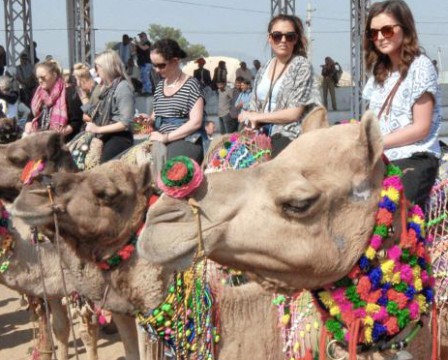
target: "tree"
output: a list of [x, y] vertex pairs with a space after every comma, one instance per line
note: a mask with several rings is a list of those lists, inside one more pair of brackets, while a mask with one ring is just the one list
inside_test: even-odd
[[208, 52], [204, 46], [200, 44], [190, 44], [188, 40], [183, 36], [181, 31], [172, 27], [166, 27], [159, 25], [155, 24], [151, 24], [148, 31], [151, 41], [155, 41], [159, 40], [163, 38], [170, 38], [176, 41], [179, 45], [188, 55], [186, 61], [196, 59], [200, 57], [205, 57], [209, 56]]

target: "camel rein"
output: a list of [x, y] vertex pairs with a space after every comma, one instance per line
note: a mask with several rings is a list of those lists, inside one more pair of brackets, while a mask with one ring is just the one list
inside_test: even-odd
[[[67, 289], [66, 281], [65, 276], [63, 269], [61, 252], [60, 241], [60, 237], [58, 217], [57, 213], [59, 209], [57, 207], [54, 202], [53, 191], [53, 186], [50, 177], [44, 175], [44, 183], [46, 183], [46, 187], [48, 196], [53, 213], [53, 220], [55, 228], [55, 240], [58, 254], [59, 262], [59, 267], [62, 279], [63, 289], [65, 298], [69, 300], [69, 295]], [[71, 330], [73, 335], [73, 338], [75, 353], [76, 360], [79, 360], [79, 357], [75, 331], [71, 311], [67, 311]], [[34, 230], [37, 235], [37, 230], [35, 227]]]

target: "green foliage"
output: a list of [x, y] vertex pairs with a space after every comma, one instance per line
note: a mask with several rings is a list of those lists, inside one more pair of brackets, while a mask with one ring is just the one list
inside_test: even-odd
[[120, 42], [113, 41], [109, 41], [111, 42], [107, 42], [106, 45], [106, 49], [112, 49]]
[[205, 57], [209, 56], [209, 54], [204, 46], [200, 44], [190, 44], [188, 40], [183, 36], [181, 31], [172, 27], [166, 27], [159, 25], [155, 24], [151, 24], [149, 27], [148, 33], [152, 42], [154, 42], [163, 38], [170, 38], [176, 41], [182, 49], [186, 51], [188, 56], [186, 61], [195, 59], [201, 57]]

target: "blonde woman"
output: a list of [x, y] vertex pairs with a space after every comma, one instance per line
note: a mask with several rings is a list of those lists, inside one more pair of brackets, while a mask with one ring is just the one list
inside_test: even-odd
[[95, 81], [93, 78], [89, 68], [86, 64], [78, 63], [73, 66], [73, 77], [75, 78], [77, 87], [77, 91], [82, 103], [83, 117], [84, 122], [89, 122], [92, 120], [91, 116], [93, 111], [99, 100], [99, 96], [101, 89], [99, 85]]
[[86, 130], [95, 134], [104, 142], [103, 151], [101, 159], [101, 163], [106, 162], [133, 145], [132, 122], [135, 111], [135, 100], [133, 92], [133, 88], [120, 58], [116, 52], [112, 50], [108, 50], [98, 55], [95, 61], [95, 68], [98, 75], [101, 79], [102, 87], [98, 103], [92, 113], [92, 121], [87, 123]]
[[65, 83], [63, 79], [61, 67], [58, 62], [53, 59], [49, 59], [36, 65], [36, 75], [39, 85], [31, 101], [31, 107], [33, 118], [25, 124], [25, 134], [29, 134], [41, 130], [46, 130], [50, 129], [60, 132], [65, 135], [65, 140], [68, 141], [72, 138], [79, 132], [82, 122], [81, 102], [74, 88], [66, 88]]

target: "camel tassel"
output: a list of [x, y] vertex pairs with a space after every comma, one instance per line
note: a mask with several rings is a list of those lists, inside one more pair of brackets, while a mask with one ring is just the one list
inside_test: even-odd
[[436, 303], [434, 301], [432, 308], [432, 356], [432, 360], [437, 360], [438, 358], [438, 335], [439, 337], [438, 331], [439, 333], [438, 324], [438, 320]]
[[328, 337], [328, 332], [326, 327], [324, 325], [321, 330], [319, 348], [319, 360], [326, 360], [326, 349]]
[[351, 324], [350, 329], [349, 351], [349, 360], [357, 360], [357, 353], [356, 349], [359, 337], [360, 325], [361, 323], [359, 319], [357, 319]]

